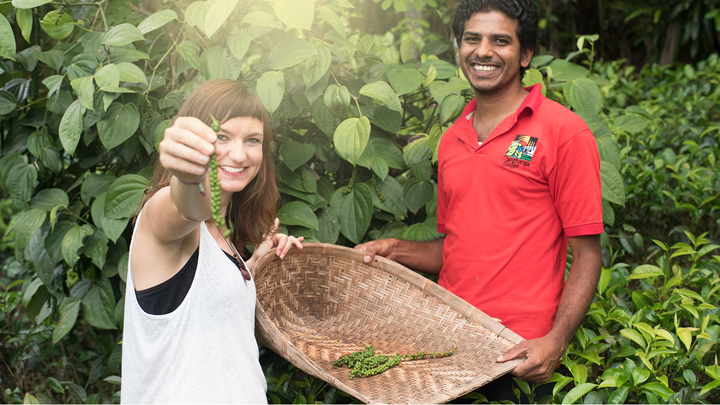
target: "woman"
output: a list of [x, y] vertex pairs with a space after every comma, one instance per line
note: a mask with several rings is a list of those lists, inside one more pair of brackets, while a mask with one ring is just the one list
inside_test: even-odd
[[[275, 217], [278, 195], [269, 154], [272, 128], [269, 118], [258, 97], [244, 85], [232, 80], [212, 80], [198, 87], [184, 103], [172, 127], [168, 128], [159, 149], [159, 162], [155, 174], [155, 188], [148, 193], [138, 216], [130, 249], [130, 261], [125, 308], [122, 368], [122, 402], [129, 403], [261, 403], [266, 402], [266, 382], [260, 366], [258, 348], [254, 338], [255, 286], [250, 272], [257, 258], [274, 248], [281, 259], [293, 245], [300, 249], [302, 239], [274, 233], [279, 223]], [[226, 225], [211, 222], [211, 196], [206, 167], [213, 152], [218, 160], [222, 214], [232, 225], [232, 235], [227, 240], [223, 235]], [[244, 247], [248, 245], [256, 246], [252, 257], [244, 263], [234, 246]], [[218, 135], [209, 127], [212, 115], [222, 123]]]

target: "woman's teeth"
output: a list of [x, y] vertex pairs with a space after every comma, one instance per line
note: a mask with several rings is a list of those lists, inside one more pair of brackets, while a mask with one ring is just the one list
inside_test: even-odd
[[238, 173], [242, 172], [245, 168], [237, 168], [226, 166], [219, 166], [225, 171], [231, 173]]

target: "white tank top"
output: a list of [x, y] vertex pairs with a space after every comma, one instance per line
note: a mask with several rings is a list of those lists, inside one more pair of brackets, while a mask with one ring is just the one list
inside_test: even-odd
[[254, 335], [256, 294], [254, 279], [246, 281], [235, 264], [230, 261], [209, 232], [205, 224], [201, 222], [201, 234], [197, 269], [191, 287], [181, 305], [173, 312], [163, 315], [154, 315], [144, 312], [136, 299], [132, 267], [128, 270], [123, 335], [121, 403], [266, 403], [266, 381], [259, 363], [259, 351]]

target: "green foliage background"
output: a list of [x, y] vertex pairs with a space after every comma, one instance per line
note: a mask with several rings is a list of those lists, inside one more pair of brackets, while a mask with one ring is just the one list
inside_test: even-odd
[[[122, 320], [131, 223], [151, 173], [153, 152], [186, 96], [206, 79], [237, 78], [254, 88], [272, 116], [277, 134], [273, 148], [282, 199], [278, 215], [284, 231], [311, 240], [350, 246], [367, 240], [392, 237], [424, 241], [436, 237], [436, 164], [439, 139], [474, 94], [456, 64], [447, 31], [434, 32], [424, 20], [403, 20], [382, 35], [371, 35], [349, 23], [371, 2], [296, 0], [255, 1], [215, 0], [173, 3], [113, 1], [53, 3], [47, 0], [16, 0], [0, 3], [0, 83], [1, 143], [0, 184], [8, 198], [0, 204], [6, 233], [0, 291], [0, 385], [4, 402], [40, 400], [54, 402], [118, 401]], [[720, 184], [717, 166], [720, 92], [717, 55], [695, 66], [628, 68], [620, 62], [594, 63], [598, 36], [580, 36], [565, 59], [536, 55], [524, 84], [541, 83], [547, 96], [564, 104], [583, 117], [595, 134], [602, 161], [604, 221], [604, 271], [590, 315], [563, 360], [567, 372], [555, 376], [554, 402], [697, 402], [718, 400], [720, 373], [715, 357], [720, 324], [717, 312], [718, 262], [716, 242]], [[272, 402], [350, 402], [352, 398], [297, 370], [269, 351], [260, 358], [270, 384], [268, 395]], [[411, 2], [431, 19], [447, 10], [447, 5], [428, 0]], [[402, 11], [411, 1], [383, 0], [380, 6]]]

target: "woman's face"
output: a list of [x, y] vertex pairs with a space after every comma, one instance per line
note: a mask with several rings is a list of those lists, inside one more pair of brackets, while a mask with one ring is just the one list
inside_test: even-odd
[[219, 167], [218, 173], [222, 190], [226, 192], [234, 193], [242, 190], [255, 178], [261, 167], [263, 156], [263, 124], [259, 119], [248, 117], [236, 117], [226, 121], [221, 125], [216, 144], [216, 154]]

